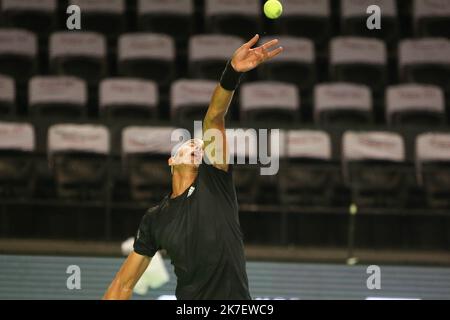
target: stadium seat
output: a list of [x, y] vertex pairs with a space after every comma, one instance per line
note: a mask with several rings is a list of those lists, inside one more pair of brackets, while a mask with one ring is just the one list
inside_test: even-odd
[[0, 197], [17, 198], [25, 198], [32, 195], [34, 184], [34, 167], [33, 154], [35, 150], [35, 135], [33, 127], [30, 124], [26, 123], [0, 122]]
[[0, 74], [0, 115], [3, 116], [11, 115], [15, 113], [16, 103], [16, 93], [15, 82], [11, 77]]
[[81, 25], [81, 29], [84, 31], [89, 31], [98, 32], [110, 39], [115, 39], [120, 33], [124, 32], [126, 27], [125, 10], [125, 0], [69, 0], [69, 5], [77, 5], [80, 7], [82, 16]]
[[261, 30], [261, 5], [259, 0], [205, 0], [205, 28], [208, 33], [228, 34], [241, 37], [248, 40]]
[[388, 87], [386, 91], [386, 122], [393, 125], [412, 125], [435, 126], [445, 123], [445, 100], [443, 92], [439, 87], [429, 85], [407, 84]]
[[239, 48], [244, 42], [241, 38], [227, 35], [197, 35], [191, 37], [189, 41], [189, 55], [188, 59], [189, 67], [189, 73], [191, 77], [201, 79], [206, 79], [218, 81], [227, 62], [233, 54], [235, 50]]
[[430, 132], [421, 134], [416, 138], [416, 170], [418, 182], [424, 188], [428, 205], [432, 207], [450, 208], [450, 133], [445, 133]]
[[331, 79], [334, 81], [350, 82], [364, 84], [370, 87], [374, 93], [382, 92], [387, 82], [387, 73], [386, 66], [387, 60], [386, 47], [382, 41], [375, 39], [352, 37], [339, 37], [333, 39], [331, 43]]
[[[399, 28], [397, 14], [396, 0], [341, 0], [341, 29], [342, 35], [366, 37], [375, 37], [385, 41], [388, 45], [392, 45], [397, 41], [399, 34]], [[372, 30], [367, 27], [367, 20], [369, 16], [367, 9], [372, 5], [377, 5], [381, 10], [381, 29], [374, 29]]]
[[217, 82], [210, 80], [197, 80], [179, 79], [172, 84], [171, 89], [171, 119], [176, 121], [178, 123], [185, 121], [191, 121], [198, 120], [202, 121], [205, 116], [208, 107], [214, 90], [217, 84]]
[[339, 172], [334, 164], [332, 164], [332, 149], [330, 136], [325, 131], [311, 130], [290, 130], [282, 132], [280, 142], [280, 153], [284, 161], [280, 167], [279, 181], [281, 190], [281, 200], [283, 204], [310, 205], [328, 205], [332, 203], [334, 187], [339, 176]]
[[244, 128], [228, 128], [226, 132], [228, 151], [230, 160], [233, 165], [233, 178], [239, 203], [254, 204], [257, 200], [257, 196], [259, 188], [259, 179], [260, 175], [258, 163], [258, 137], [255, 130]]
[[28, 98], [29, 114], [38, 117], [46, 119], [50, 117], [55, 118], [63, 118], [71, 120], [83, 117], [87, 114], [87, 103], [88, 97], [86, 85], [84, 81], [75, 77], [65, 76], [38, 76], [32, 78], [29, 83], [29, 93]]
[[133, 34], [125, 34], [119, 37], [118, 60], [118, 67], [120, 76], [142, 78], [152, 80], [156, 82], [161, 86], [167, 86], [175, 76], [175, 45], [173, 40], [169, 35], [146, 33], [137, 33]]
[[147, 80], [128, 78], [111, 78], [103, 80], [100, 84], [99, 101], [100, 114], [105, 118], [118, 120], [129, 119], [144, 119], [157, 118], [158, 113], [159, 97], [157, 85], [153, 81]]
[[97, 85], [100, 80], [108, 74], [108, 65], [106, 57], [107, 51], [105, 38], [101, 35], [97, 33], [87, 32], [58, 32], [52, 34], [50, 38], [50, 69], [53, 74], [62, 75], [70, 75], [79, 77], [87, 81], [89, 85]]
[[57, 193], [59, 197], [68, 199], [87, 200], [98, 200], [105, 199], [107, 194], [108, 178], [108, 159], [110, 148], [109, 132], [107, 128], [99, 125], [77, 124], [58, 124], [50, 127], [48, 131], [48, 140], [47, 144], [48, 152], [48, 159], [54, 175], [56, 183]]
[[274, 37], [265, 37], [261, 39], [260, 44], [265, 43], [275, 38], [279, 39], [279, 45], [282, 46], [284, 50], [282, 54], [267, 62], [258, 68], [259, 75], [259, 79], [285, 82], [294, 84], [298, 86], [300, 90], [311, 89], [316, 80], [315, 56], [314, 45], [311, 40], [284, 36], [278, 37], [272, 36]]
[[277, 26], [277, 30], [280, 34], [306, 38], [312, 40], [317, 47], [322, 47], [327, 44], [331, 34], [332, 27], [330, 14], [331, 10], [329, 0], [318, 0], [314, 1], [308, 0], [283, 0], [283, 14], [274, 22]]
[[10, 76], [15, 79], [17, 85], [27, 83], [29, 78], [33, 75], [37, 73], [38, 69], [37, 57], [38, 47], [36, 36], [31, 32], [20, 29], [0, 29], [0, 73]]
[[263, 205], [280, 205], [282, 198], [279, 180], [279, 176], [282, 164], [280, 164], [281, 155], [280, 150], [280, 136], [281, 130], [276, 127], [271, 129], [264, 129], [262, 128], [258, 129], [258, 156], [259, 162], [257, 167], [257, 178], [255, 182], [257, 186], [257, 194], [256, 203]]
[[38, 1], [20, 0], [3, 0], [1, 7], [2, 24], [7, 27], [12, 27], [26, 29], [42, 36], [45, 36], [58, 27], [57, 10], [57, 0], [42, 0]]
[[404, 170], [405, 150], [403, 138], [398, 133], [376, 131], [368, 132], [356, 132], [348, 131], [343, 134], [342, 149], [343, 172], [345, 181], [351, 189], [353, 203], [362, 207], [401, 207], [405, 205], [407, 188], [406, 181], [407, 177]]
[[367, 86], [347, 83], [328, 83], [316, 85], [314, 93], [314, 118], [316, 123], [326, 125], [340, 124], [341, 125], [352, 125], [367, 124], [373, 122], [372, 98], [370, 89]]
[[421, 37], [443, 37], [450, 38], [450, 2], [445, 0], [414, 0], [414, 27], [416, 36]]
[[399, 58], [400, 80], [404, 82], [414, 82], [428, 84], [433, 84], [439, 86], [446, 91], [450, 90], [450, 40], [443, 38], [425, 38], [414, 40], [404, 40], [399, 43]]
[[142, 201], [159, 201], [170, 192], [171, 180], [171, 171], [168, 163], [174, 144], [171, 140], [171, 134], [175, 128], [169, 127], [139, 127], [133, 126], [125, 128], [122, 132], [122, 145], [123, 163], [125, 174], [128, 178], [130, 184], [131, 196], [133, 200]]
[[157, 33], [167, 34], [174, 38], [178, 41], [187, 39], [194, 30], [194, 22], [193, 18], [194, 8], [193, 0], [173, 0], [169, 1], [153, 0], [138, 0], [138, 17], [137, 22], [138, 26], [138, 30]]
[[294, 123], [299, 120], [300, 102], [299, 91], [295, 85], [278, 82], [264, 81], [259, 81], [242, 85], [240, 93], [240, 110], [241, 120], [253, 122], [265, 122], [273, 124], [282, 123]]

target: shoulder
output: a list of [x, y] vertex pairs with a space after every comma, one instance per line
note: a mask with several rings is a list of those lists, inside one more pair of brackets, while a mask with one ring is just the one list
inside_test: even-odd
[[160, 210], [161, 204], [158, 204], [158, 205], [151, 207], [148, 209], [147, 210], [145, 216], [152, 216], [157, 214]]
[[161, 210], [161, 208], [165, 201], [164, 201], [159, 204], [149, 208], [146, 212], [142, 218], [142, 222], [145, 224], [150, 224], [150, 222], [156, 218]]
[[163, 209], [167, 207], [168, 202], [169, 198], [169, 195], [166, 195], [159, 203], [147, 209], [146, 214], [148, 216], [155, 216], [159, 214]]

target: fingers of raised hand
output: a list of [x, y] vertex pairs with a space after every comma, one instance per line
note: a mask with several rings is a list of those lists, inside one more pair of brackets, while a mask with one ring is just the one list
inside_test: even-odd
[[259, 48], [252, 49], [252, 54], [253, 52], [255, 56], [259, 63], [261, 63], [265, 61], [274, 57], [283, 51], [283, 48], [281, 47], [275, 49], [270, 51], [261, 47], [257, 47]]
[[265, 50], [267, 50], [274, 46], [279, 42], [278, 39], [275, 39], [271, 40], [263, 44], [261, 47], [262, 48]]
[[248, 49], [249, 49], [257, 43], [259, 39], [259, 35], [257, 33], [255, 36], [242, 46], [244, 47]]
[[266, 60], [268, 59], [272, 59], [273, 58], [279, 54], [283, 51], [283, 48], [281, 47], [279, 47], [267, 53]]

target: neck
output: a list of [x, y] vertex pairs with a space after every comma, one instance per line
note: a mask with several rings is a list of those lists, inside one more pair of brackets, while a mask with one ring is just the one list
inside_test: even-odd
[[174, 168], [172, 178], [172, 191], [171, 198], [174, 198], [184, 193], [189, 186], [191, 186], [197, 176], [197, 170], [191, 169], [182, 169]]

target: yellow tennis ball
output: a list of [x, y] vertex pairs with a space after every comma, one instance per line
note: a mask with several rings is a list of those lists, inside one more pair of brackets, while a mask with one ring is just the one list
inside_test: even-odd
[[356, 215], [358, 211], [358, 207], [354, 204], [352, 203], [350, 207], [350, 214], [352, 215]]
[[281, 15], [283, 10], [282, 5], [278, 0], [268, 0], [264, 5], [264, 12], [267, 17], [271, 19], [277, 19]]

